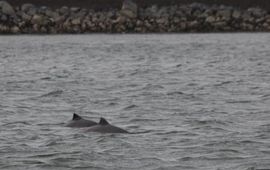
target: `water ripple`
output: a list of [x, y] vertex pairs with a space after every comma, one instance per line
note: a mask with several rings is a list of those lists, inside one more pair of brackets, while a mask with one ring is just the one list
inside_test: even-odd
[[[0, 169], [90, 169], [105, 170], [109, 169], [122, 170], [130, 169], [159, 170], [205, 170], [261, 170], [270, 168], [269, 149], [270, 128], [269, 105], [270, 97], [269, 58], [269, 34], [217, 34], [107, 35], [93, 35], [35, 36], [2, 36], [0, 43], [0, 141]], [[85, 129], [72, 129], [63, 126], [71, 119], [74, 112], [78, 113], [88, 119], [98, 121], [100, 117], [105, 117], [113, 124], [128, 130], [132, 134], [102, 134], [85, 132]]]

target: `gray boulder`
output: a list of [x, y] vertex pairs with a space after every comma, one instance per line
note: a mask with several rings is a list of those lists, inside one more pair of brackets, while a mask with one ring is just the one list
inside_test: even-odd
[[214, 16], [208, 16], [205, 21], [205, 22], [210, 23], [214, 23], [216, 20]]
[[15, 34], [21, 33], [20, 32], [20, 28], [18, 26], [14, 26], [11, 28], [11, 32]]
[[71, 19], [71, 24], [74, 25], [80, 25], [81, 23], [81, 18], [73, 18], [75, 19]]
[[22, 20], [27, 21], [31, 21], [32, 17], [31, 16], [24, 13], [21, 15]]
[[0, 1], [0, 11], [2, 11], [2, 13], [10, 16], [15, 16], [15, 12], [13, 8], [10, 4], [5, 1]]
[[120, 12], [121, 15], [126, 17], [129, 18], [135, 18], [137, 17], [137, 13], [138, 9], [137, 4], [135, 3], [131, 0], [124, 0], [123, 5], [122, 3], [122, 8]]
[[217, 15], [221, 17], [225, 20], [230, 20], [232, 15], [232, 11], [229, 9], [223, 9], [225, 10], [221, 10], [217, 11]]
[[67, 6], [64, 6], [59, 9], [59, 13], [62, 15], [66, 15], [69, 14], [70, 10]]
[[21, 10], [25, 12], [27, 12], [29, 9], [34, 8], [36, 7], [32, 4], [28, 3], [25, 3], [27, 4], [23, 4], [21, 7]]
[[8, 19], [7, 15], [3, 14], [1, 15], [0, 16], [0, 21], [2, 21], [6, 22]]
[[260, 8], [249, 8], [247, 11], [251, 13], [253, 16], [258, 17], [262, 17], [266, 15], [267, 13], [268, 12]]
[[44, 20], [43, 16], [39, 15], [37, 15], [37, 14], [33, 16], [31, 21], [33, 25], [34, 24], [41, 25], [42, 24]]
[[78, 7], [71, 7], [70, 10], [71, 12], [76, 13], [80, 11], [80, 8]]
[[27, 3], [28, 4], [24, 4], [21, 6], [21, 10], [25, 13], [31, 16], [32, 16], [37, 13], [37, 9], [33, 4]]
[[246, 11], [244, 11], [242, 15], [242, 19], [245, 21], [249, 21], [252, 17], [250, 12]]
[[232, 17], [235, 19], [240, 19], [240, 18], [242, 14], [241, 15], [241, 11], [237, 10], [234, 10], [232, 13]]

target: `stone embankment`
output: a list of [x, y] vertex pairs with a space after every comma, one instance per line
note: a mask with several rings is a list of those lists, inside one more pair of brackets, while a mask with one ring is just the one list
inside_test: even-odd
[[241, 31], [248, 32], [270, 32], [270, 12], [257, 7], [245, 9], [241, 9], [233, 7], [221, 5], [206, 5], [197, 3], [193, 3], [188, 5], [175, 5], [159, 7], [155, 5], [144, 8], [140, 8], [136, 4], [129, 0], [125, 0], [121, 9], [98, 10], [75, 7], [62, 7], [58, 9], [53, 9], [44, 6], [38, 7], [32, 4], [24, 4], [19, 7], [14, 7], [5, 1], [0, 1], [0, 34], [7, 34], [36, 33], [40, 34], [75, 33], [142, 33], [155, 32], [159, 33], [182, 32], [237, 32]]

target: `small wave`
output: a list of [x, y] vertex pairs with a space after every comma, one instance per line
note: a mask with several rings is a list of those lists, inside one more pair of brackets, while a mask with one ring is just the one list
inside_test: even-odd
[[219, 83], [213, 85], [217, 87], [221, 86], [232, 83], [232, 81], [225, 81], [223, 82], [221, 82]]
[[131, 105], [130, 105], [124, 108], [124, 110], [129, 110], [140, 107], [138, 106], [133, 104]]
[[147, 84], [146, 83], [145, 87], [142, 88], [142, 90], [154, 90], [163, 89], [165, 88], [161, 85]]
[[129, 134], [142, 134], [151, 133], [153, 131], [151, 130], [146, 130], [142, 131], [134, 132], [129, 132]]
[[130, 122], [141, 122], [139, 121], [148, 122], [146, 121], [153, 122], [157, 122], [164, 121], [167, 119], [161, 119], [163, 118], [157, 119], [159, 118], [153, 119], [149, 119], [143, 118], [139, 119], [141, 118], [133, 118], [135, 119], [131, 119]]
[[63, 90], [56, 90], [52, 91], [48, 93], [42, 95], [39, 97], [59, 97], [63, 92]]
[[49, 77], [42, 77], [44, 78], [40, 78], [40, 80], [51, 80], [53, 78]]
[[241, 104], [250, 103], [253, 101], [247, 100], [227, 100], [226, 103], [236, 103]]
[[212, 119], [208, 119], [204, 120], [194, 120], [192, 121], [196, 124], [206, 125], [210, 124], [214, 124], [227, 125], [227, 122], [221, 121], [222, 120]]
[[44, 158], [51, 157], [59, 155], [59, 153], [47, 153], [43, 154], [39, 154], [28, 157], [30, 158]]
[[32, 125], [28, 122], [22, 121], [18, 121], [16, 122], [11, 122], [3, 124], [2, 126], [16, 125], [20, 124], [27, 125]]
[[227, 152], [232, 153], [242, 153], [240, 151], [233, 149], [220, 149], [217, 151], [224, 153], [229, 153]]
[[118, 104], [115, 102], [112, 102], [108, 103], [108, 106], [116, 106]]
[[183, 95], [184, 93], [180, 91], [176, 91], [172, 92], [169, 92], [166, 94], [170, 96], [175, 95]]
[[270, 94], [266, 94], [262, 95], [262, 98], [266, 98], [270, 97]]

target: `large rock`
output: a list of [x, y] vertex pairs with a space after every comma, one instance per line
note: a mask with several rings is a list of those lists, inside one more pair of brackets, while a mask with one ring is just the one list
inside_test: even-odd
[[31, 21], [33, 25], [34, 24], [41, 25], [42, 24], [44, 19], [43, 16], [39, 15], [34, 15]]
[[24, 13], [21, 15], [22, 20], [27, 21], [29, 21], [33, 18], [29, 15]]
[[59, 9], [59, 13], [62, 15], [68, 15], [70, 11], [70, 9], [66, 6], [64, 6]]
[[45, 15], [49, 17], [54, 19], [59, 17], [59, 14], [56, 12], [49, 9], [47, 11], [46, 9]]
[[120, 10], [120, 14], [128, 18], [135, 18], [137, 17], [137, 13], [138, 9], [137, 4], [135, 3], [131, 0], [124, 0], [121, 11]]
[[11, 28], [11, 32], [15, 34], [21, 33], [20, 32], [20, 28], [18, 26], [14, 26]]
[[234, 10], [232, 13], [232, 17], [235, 19], [240, 19], [241, 15], [241, 11], [237, 10]]
[[215, 22], [216, 20], [214, 16], [208, 16], [205, 21], [208, 23], [210, 23], [210, 24]]
[[200, 10], [204, 10], [208, 8], [207, 5], [201, 3], [193, 2], [195, 3], [191, 3], [189, 6], [193, 11]]
[[60, 25], [64, 23], [66, 18], [63, 16], [59, 16], [55, 18], [53, 18], [54, 23], [57, 23], [55, 24]]
[[244, 11], [242, 15], [242, 19], [245, 21], [249, 21], [250, 19], [251, 17], [252, 19], [251, 13], [247, 11]]
[[170, 10], [166, 7], [162, 7], [158, 10], [157, 14], [156, 12], [154, 17], [158, 17], [156, 18], [161, 17], [169, 17], [170, 15], [170, 11], [172, 13], [171, 17], [172, 15], [173, 17], [176, 12], [176, 10]]
[[2, 13], [3, 13], [10, 16], [15, 16], [15, 12], [13, 8], [10, 4], [5, 1], [0, 1], [0, 11], [2, 11]]
[[23, 4], [21, 7], [21, 10], [25, 12], [27, 12], [29, 9], [34, 8], [36, 7], [32, 4], [28, 3], [25, 3], [27, 4]]
[[80, 11], [81, 9], [78, 7], [71, 7], [70, 10], [71, 12], [76, 13]]
[[233, 12], [229, 9], [223, 9], [225, 10], [221, 10], [217, 11], [217, 15], [222, 17], [223, 19], [227, 21], [231, 19], [232, 13]]
[[74, 25], [80, 25], [81, 23], [81, 18], [73, 18], [75, 19], [71, 19], [71, 24]]
[[7, 15], [3, 14], [1, 15], [0, 16], [0, 21], [6, 22], [8, 19]]
[[155, 21], [159, 24], [166, 25], [168, 25], [169, 21], [167, 17], [162, 17], [158, 19]]
[[158, 10], [159, 10], [157, 5], [152, 5], [152, 6], [145, 9], [143, 15], [143, 16], [152, 17], [156, 17], [156, 16], [158, 12]]
[[249, 8], [247, 11], [251, 13], [253, 16], [258, 17], [262, 17], [266, 15], [267, 13], [268, 12], [260, 8]]
[[37, 9], [33, 4], [27, 3], [28, 4], [24, 4], [21, 6], [21, 10], [25, 13], [31, 16], [32, 16], [37, 13]]

